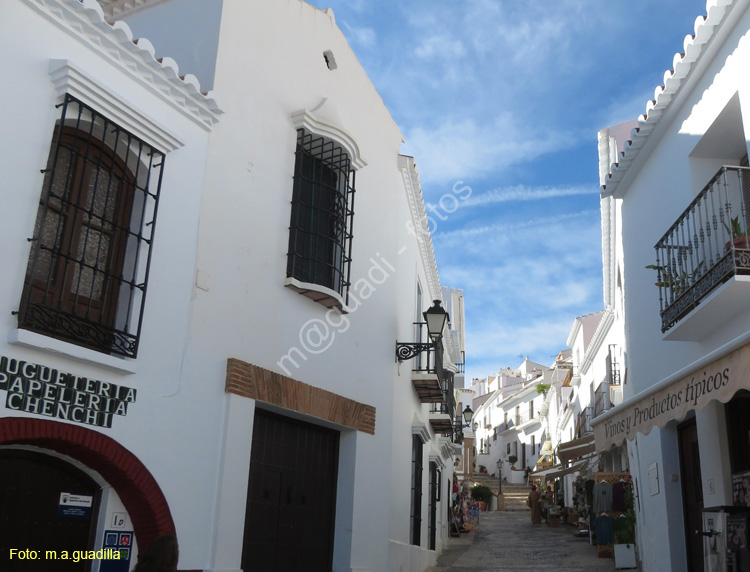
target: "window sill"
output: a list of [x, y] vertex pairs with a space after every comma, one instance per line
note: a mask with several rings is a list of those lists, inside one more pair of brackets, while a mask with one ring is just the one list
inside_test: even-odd
[[118, 358], [111, 356], [33, 332], [22, 329], [9, 330], [7, 339], [8, 343], [32, 348], [74, 359], [81, 362], [106, 368], [122, 374], [136, 374], [135, 360]]
[[345, 315], [347, 312], [343, 298], [338, 293], [326, 287], [316, 284], [303, 282], [291, 277], [287, 277], [284, 281], [284, 286], [288, 287], [295, 291], [328, 308], [335, 308]]

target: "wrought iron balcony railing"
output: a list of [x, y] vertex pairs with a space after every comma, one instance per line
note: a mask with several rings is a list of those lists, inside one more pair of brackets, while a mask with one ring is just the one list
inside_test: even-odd
[[594, 396], [594, 417], [597, 417], [612, 407], [610, 399], [610, 384], [605, 380], [596, 388]]
[[453, 419], [456, 417], [455, 402], [453, 387], [453, 379], [450, 375], [446, 380], [446, 387], [443, 391], [443, 398], [441, 402], [437, 403], [432, 403], [431, 406], [430, 412], [436, 414], [444, 414], [448, 415]]
[[593, 429], [591, 425], [591, 421], [594, 416], [594, 407], [589, 406], [584, 408], [579, 414], [577, 422], [576, 437], [580, 438], [587, 434], [592, 433]]
[[748, 205], [750, 201], [750, 167], [723, 166], [692, 202], [656, 245], [656, 264], [648, 267], [657, 270], [662, 326], [662, 332], [666, 332], [693, 309], [714, 289], [737, 274], [750, 274], [750, 238], [748, 234]]

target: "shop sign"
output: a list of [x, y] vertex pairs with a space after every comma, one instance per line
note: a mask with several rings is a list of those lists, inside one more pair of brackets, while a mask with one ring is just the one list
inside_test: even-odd
[[669, 384], [644, 391], [638, 396], [629, 400], [608, 413], [592, 422], [597, 450], [603, 451], [620, 444], [626, 439], [633, 439], [637, 433], [647, 434], [655, 427], [663, 428], [669, 421], [682, 419], [692, 410], [700, 411], [711, 401], [718, 400], [724, 403], [730, 400], [739, 389], [747, 388], [750, 375], [750, 345], [746, 345], [696, 371]]
[[58, 518], [67, 518], [86, 519], [90, 517], [93, 503], [93, 496], [87, 495], [76, 495], [65, 492], [61, 492], [58, 507]]
[[9, 409], [107, 428], [111, 428], [114, 415], [127, 416], [128, 404], [136, 402], [136, 389], [118, 385], [57, 370], [50, 367], [20, 360], [0, 356], [0, 390], [6, 392], [5, 407]]

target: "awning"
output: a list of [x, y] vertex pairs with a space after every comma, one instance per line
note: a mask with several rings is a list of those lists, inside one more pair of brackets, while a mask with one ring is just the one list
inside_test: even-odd
[[564, 463], [568, 461], [577, 459], [587, 454], [594, 452], [596, 448], [594, 434], [591, 433], [583, 437], [563, 443], [558, 446], [558, 451], [557, 455], [561, 462]]
[[531, 473], [530, 478], [544, 477], [548, 479], [561, 477], [567, 474], [580, 471], [584, 469], [587, 463], [585, 460], [572, 466], [565, 468], [561, 465], [556, 465], [545, 470]]
[[635, 437], [637, 433], [647, 435], [654, 427], [663, 428], [670, 420], [681, 420], [692, 410], [700, 411], [710, 402], [716, 400], [726, 404], [739, 389], [750, 389], [750, 345], [743, 335], [743, 345], [716, 359], [716, 355], [728, 351], [725, 346], [631, 398], [615, 408], [592, 420], [596, 450], [605, 451]]

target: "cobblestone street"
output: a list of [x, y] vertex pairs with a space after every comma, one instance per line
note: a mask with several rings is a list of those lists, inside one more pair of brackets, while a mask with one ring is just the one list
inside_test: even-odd
[[427, 572], [525, 572], [551, 570], [559, 572], [590, 572], [615, 570], [614, 560], [610, 558], [598, 558], [595, 546], [589, 544], [587, 538], [574, 537], [574, 528], [566, 526], [551, 528], [545, 524], [531, 525], [529, 512], [494, 511], [480, 513], [480, 524], [477, 530], [451, 539], [448, 547], [440, 557], [436, 566]]

